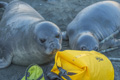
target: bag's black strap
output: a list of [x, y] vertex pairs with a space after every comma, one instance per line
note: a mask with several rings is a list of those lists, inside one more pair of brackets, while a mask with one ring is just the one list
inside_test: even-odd
[[43, 72], [42, 75], [36, 80], [39, 80], [43, 78], [44, 77]]
[[52, 72], [48, 72], [50, 73], [47, 73], [47, 77], [51, 80], [63, 80], [60, 76]]
[[60, 71], [59, 76], [61, 77], [62, 76], [68, 80], [72, 80], [68, 75], [67, 71], [62, 68], [57, 66], [57, 67], [59, 70]]

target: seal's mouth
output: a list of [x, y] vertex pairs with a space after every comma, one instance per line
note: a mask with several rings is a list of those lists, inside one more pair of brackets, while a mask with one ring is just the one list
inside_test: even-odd
[[57, 54], [55, 53], [59, 50], [54, 50], [49, 54], [52, 55]]
[[46, 50], [45, 53], [46, 55], [50, 56], [51, 55], [55, 55], [57, 51], [60, 51], [57, 49], [55, 49], [51, 51], [50, 50]]

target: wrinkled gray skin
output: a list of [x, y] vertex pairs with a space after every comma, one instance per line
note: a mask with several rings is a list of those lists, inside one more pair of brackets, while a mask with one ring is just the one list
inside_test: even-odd
[[38, 64], [42, 64], [48, 62], [52, 59], [53, 59], [54, 55], [57, 51], [61, 49], [61, 45], [62, 41], [61, 37], [61, 32], [59, 28], [54, 23], [47, 21], [45, 21], [43, 17], [30, 6], [27, 4], [23, 2], [19, 1], [14, 1], [10, 3], [7, 5], [1, 21], [0, 24], [0, 62], [0, 68], [3, 68], [8, 66], [11, 62], [15, 64], [22, 65], [28, 65], [34, 63]]
[[120, 39], [114, 39], [116, 38], [111, 39], [100, 46], [99, 43], [100, 41], [104, 39], [108, 36], [112, 34], [114, 32], [119, 29], [120, 31], [120, 7], [119, 3], [112, 1], [102, 1], [89, 6], [84, 9], [78, 13], [78, 14], [68, 26], [66, 32], [63, 32], [63, 39], [67, 40], [68, 38], [69, 40], [69, 44], [72, 49], [79, 50], [94, 50], [103, 49], [111, 47], [120, 46]]

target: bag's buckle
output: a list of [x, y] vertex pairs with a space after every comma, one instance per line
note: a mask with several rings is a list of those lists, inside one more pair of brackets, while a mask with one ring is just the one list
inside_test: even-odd
[[60, 71], [59, 75], [62, 76], [63, 75], [67, 75], [67, 71], [59, 67], [59, 71]]
[[72, 80], [71, 79], [67, 74], [67, 71], [63, 69], [62, 68], [57, 66], [57, 67], [59, 70], [60, 71], [59, 76], [61, 77], [62, 76], [68, 80]]

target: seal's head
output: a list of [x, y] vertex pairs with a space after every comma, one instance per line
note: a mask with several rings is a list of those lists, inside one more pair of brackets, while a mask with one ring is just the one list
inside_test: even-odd
[[37, 24], [36, 24], [34, 32], [36, 41], [37, 41], [37, 43], [40, 47], [41, 54], [42, 53], [45, 55], [52, 55], [56, 53], [57, 51], [61, 49], [62, 39], [62, 35], [60, 29], [57, 27], [58, 26], [53, 23], [48, 21], [44, 21], [42, 22], [41, 22]]
[[97, 39], [89, 32], [83, 32], [85, 33], [81, 33], [77, 38], [75, 43], [73, 47], [73, 49], [80, 50], [87, 50], [88, 51], [93, 50], [98, 51], [99, 47], [99, 43]]

